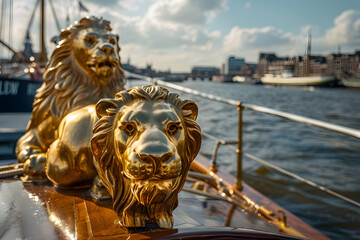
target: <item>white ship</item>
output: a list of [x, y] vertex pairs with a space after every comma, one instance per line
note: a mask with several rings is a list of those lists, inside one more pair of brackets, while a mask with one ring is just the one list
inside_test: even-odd
[[314, 75], [310, 74], [311, 52], [311, 35], [309, 31], [308, 46], [306, 60], [306, 76], [297, 76], [295, 77], [292, 71], [284, 71], [279, 74], [270, 73], [266, 74], [261, 78], [261, 82], [264, 84], [280, 85], [301, 86], [329, 86], [336, 85], [336, 79], [335, 75]]
[[360, 63], [357, 70], [354, 74], [353, 72], [350, 77], [345, 77], [341, 79], [341, 82], [343, 86], [347, 87], [356, 88], [360, 88]]
[[261, 78], [261, 82], [264, 84], [281, 85], [302, 86], [319, 86], [330, 85], [336, 81], [336, 79], [334, 75], [322, 75], [310, 76], [298, 77], [294, 77], [293, 73], [289, 72], [284, 72], [279, 75], [271, 74], [266, 74]]

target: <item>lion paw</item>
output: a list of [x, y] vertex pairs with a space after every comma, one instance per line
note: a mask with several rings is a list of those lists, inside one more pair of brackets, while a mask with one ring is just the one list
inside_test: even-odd
[[33, 154], [25, 161], [23, 169], [25, 175], [34, 176], [39, 176], [46, 177], [45, 173], [45, 169], [44, 169], [46, 161], [46, 154], [44, 153], [36, 153], [38, 154]]
[[29, 159], [32, 155], [41, 153], [41, 149], [33, 146], [28, 146], [20, 152], [17, 157], [18, 157], [18, 161], [21, 163], [23, 163]]
[[164, 212], [163, 213], [162, 212], [158, 218], [157, 220], [156, 218], [157, 224], [160, 228], [168, 229], [170, 229], [174, 226], [173, 225], [174, 220], [172, 214], [170, 216], [169, 213], [165, 212]]

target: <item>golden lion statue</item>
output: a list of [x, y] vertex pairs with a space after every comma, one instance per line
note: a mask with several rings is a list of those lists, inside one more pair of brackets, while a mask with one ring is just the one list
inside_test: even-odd
[[[115, 93], [123, 89], [125, 82], [124, 74], [120, 61], [118, 41], [119, 37], [111, 33], [110, 23], [101, 18], [87, 17], [60, 33], [60, 41], [53, 53], [44, 73], [44, 82], [35, 96], [32, 115], [27, 127], [27, 132], [19, 140], [17, 144], [16, 153], [19, 162], [24, 162], [24, 172], [34, 178], [44, 178], [44, 167], [48, 157], [47, 153], [50, 147], [55, 147], [55, 143], [61, 136], [62, 128], [67, 127], [60, 124], [68, 114], [91, 104], [95, 104], [104, 97], [113, 97]], [[85, 171], [85, 176], [92, 175], [92, 177], [76, 179], [79, 183], [89, 181], [96, 173], [92, 163], [92, 155], [89, 148], [79, 148], [75, 156], [68, 156], [77, 159], [78, 163], [70, 168], [76, 169], [77, 176], [82, 176]], [[86, 125], [82, 131], [91, 131], [92, 125]], [[59, 169], [67, 167], [58, 165]], [[82, 137], [89, 137], [86, 133]]]
[[91, 147], [95, 158], [94, 163], [101, 180], [113, 199], [113, 206], [120, 218], [121, 223], [127, 227], [145, 227], [146, 223], [156, 223], [161, 228], [172, 228], [173, 224], [172, 211], [178, 206], [178, 195], [184, 184], [191, 163], [198, 153], [201, 145], [201, 129], [195, 121], [199, 110], [195, 102], [179, 99], [177, 93], [169, 93], [167, 89], [156, 86], [147, 86], [145, 87], [136, 87], [116, 94], [115, 99], [104, 99], [99, 101], [96, 106], [96, 112], [99, 119], [93, 129], [93, 136], [91, 140]]

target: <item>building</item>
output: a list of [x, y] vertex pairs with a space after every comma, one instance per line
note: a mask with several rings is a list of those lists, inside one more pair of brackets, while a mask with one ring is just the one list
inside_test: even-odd
[[220, 69], [215, 67], [207, 66], [194, 66], [191, 71], [191, 78], [196, 79], [196, 78], [205, 79], [212, 79], [213, 76], [221, 74], [220, 73]]
[[225, 64], [225, 74], [228, 75], [234, 75], [234, 72], [241, 70], [242, 67], [246, 65], [245, 60], [244, 58], [237, 58], [233, 56], [230, 56]]
[[360, 61], [360, 51], [358, 50], [351, 54], [341, 54], [341, 53], [329, 55], [326, 60], [327, 60], [328, 67], [327, 72], [329, 74], [335, 74], [338, 79], [340, 79], [349, 75], [353, 74], [358, 68]]
[[277, 56], [273, 53], [266, 53], [260, 52], [259, 56], [259, 60], [257, 65], [256, 72], [257, 77], [260, 77], [267, 73], [272, 73], [277, 74], [281, 72], [281, 71], [285, 71], [288, 68], [292, 68], [293, 63], [292, 60], [287, 57], [279, 57]]
[[263, 75], [268, 73], [273, 74], [280, 74], [285, 71], [292, 71], [295, 77], [301, 77], [311, 75], [335, 75], [337, 79], [353, 75], [357, 70], [359, 66], [360, 62], [360, 50], [355, 50], [353, 54], [344, 54], [340, 53], [334, 54], [330, 54], [327, 56], [320, 56], [310, 55], [310, 49], [308, 49], [308, 56], [299, 56], [291, 58], [285, 57], [278, 57], [273, 53], [260, 53], [259, 60], [256, 72], [256, 77], [262, 77]]
[[131, 73], [135, 72], [136, 67], [135, 66], [131, 64], [130, 59], [129, 57], [128, 60], [126, 63], [122, 63], [122, 68], [126, 71], [133, 72]]

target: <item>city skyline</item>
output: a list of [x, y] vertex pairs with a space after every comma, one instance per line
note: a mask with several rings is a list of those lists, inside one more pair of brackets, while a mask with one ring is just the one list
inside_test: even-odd
[[[130, 58], [132, 64], [143, 68], [146, 64], [152, 64], [154, 69], [165, 70], [171, 69], [172, 72], [189, 71], [193, 65], [203, 65], [220, 67], [230, 55], [243, 58], [248, 62], [256, 63], [260, 52], [272, 52], [282, 56], [305, 55], [308, 33], [311, 28], [312, 36], [312, 53], [317, 54], [327, 54], [338, 51], [339, 46], [342, 52], [350, 53], [360, 48], [360, 1], [353, 0], [337, 1], [333, 0], [329, 1], [322, 0], [316, 1], [285, 1], [281, 0], [271, 1], [262, 0], [256, 1], [222, 0], [132, 0], [106, 1], [82, 0], [83, 4], [88, 8], [89, 12], [76, 10], [76, 2], [67, 0], [62, 3], [53, 1], [61, 27], [65, 27], [67, 8], [71, 9], [70, 16], [72, 20], [88, 15], [102, 16], [111, 22], [113, 32], [120, 35], [121, 56], [124, 63]], [[16, 50], [20, 48], [26, 26], [36, 1], [15, 0], [13, 14], [13, 45]], [[48, 17], [46, 39], [47, 43], [57, 33], [52, 15]], [[31, 33], [34, 49], [38, 51], [38, 29], [33, 27]], [[33, 25], [37, 24], [39, 18], [35, 18]], [[53, 50], [55, 46], [50, 46], [48, 52]]]

